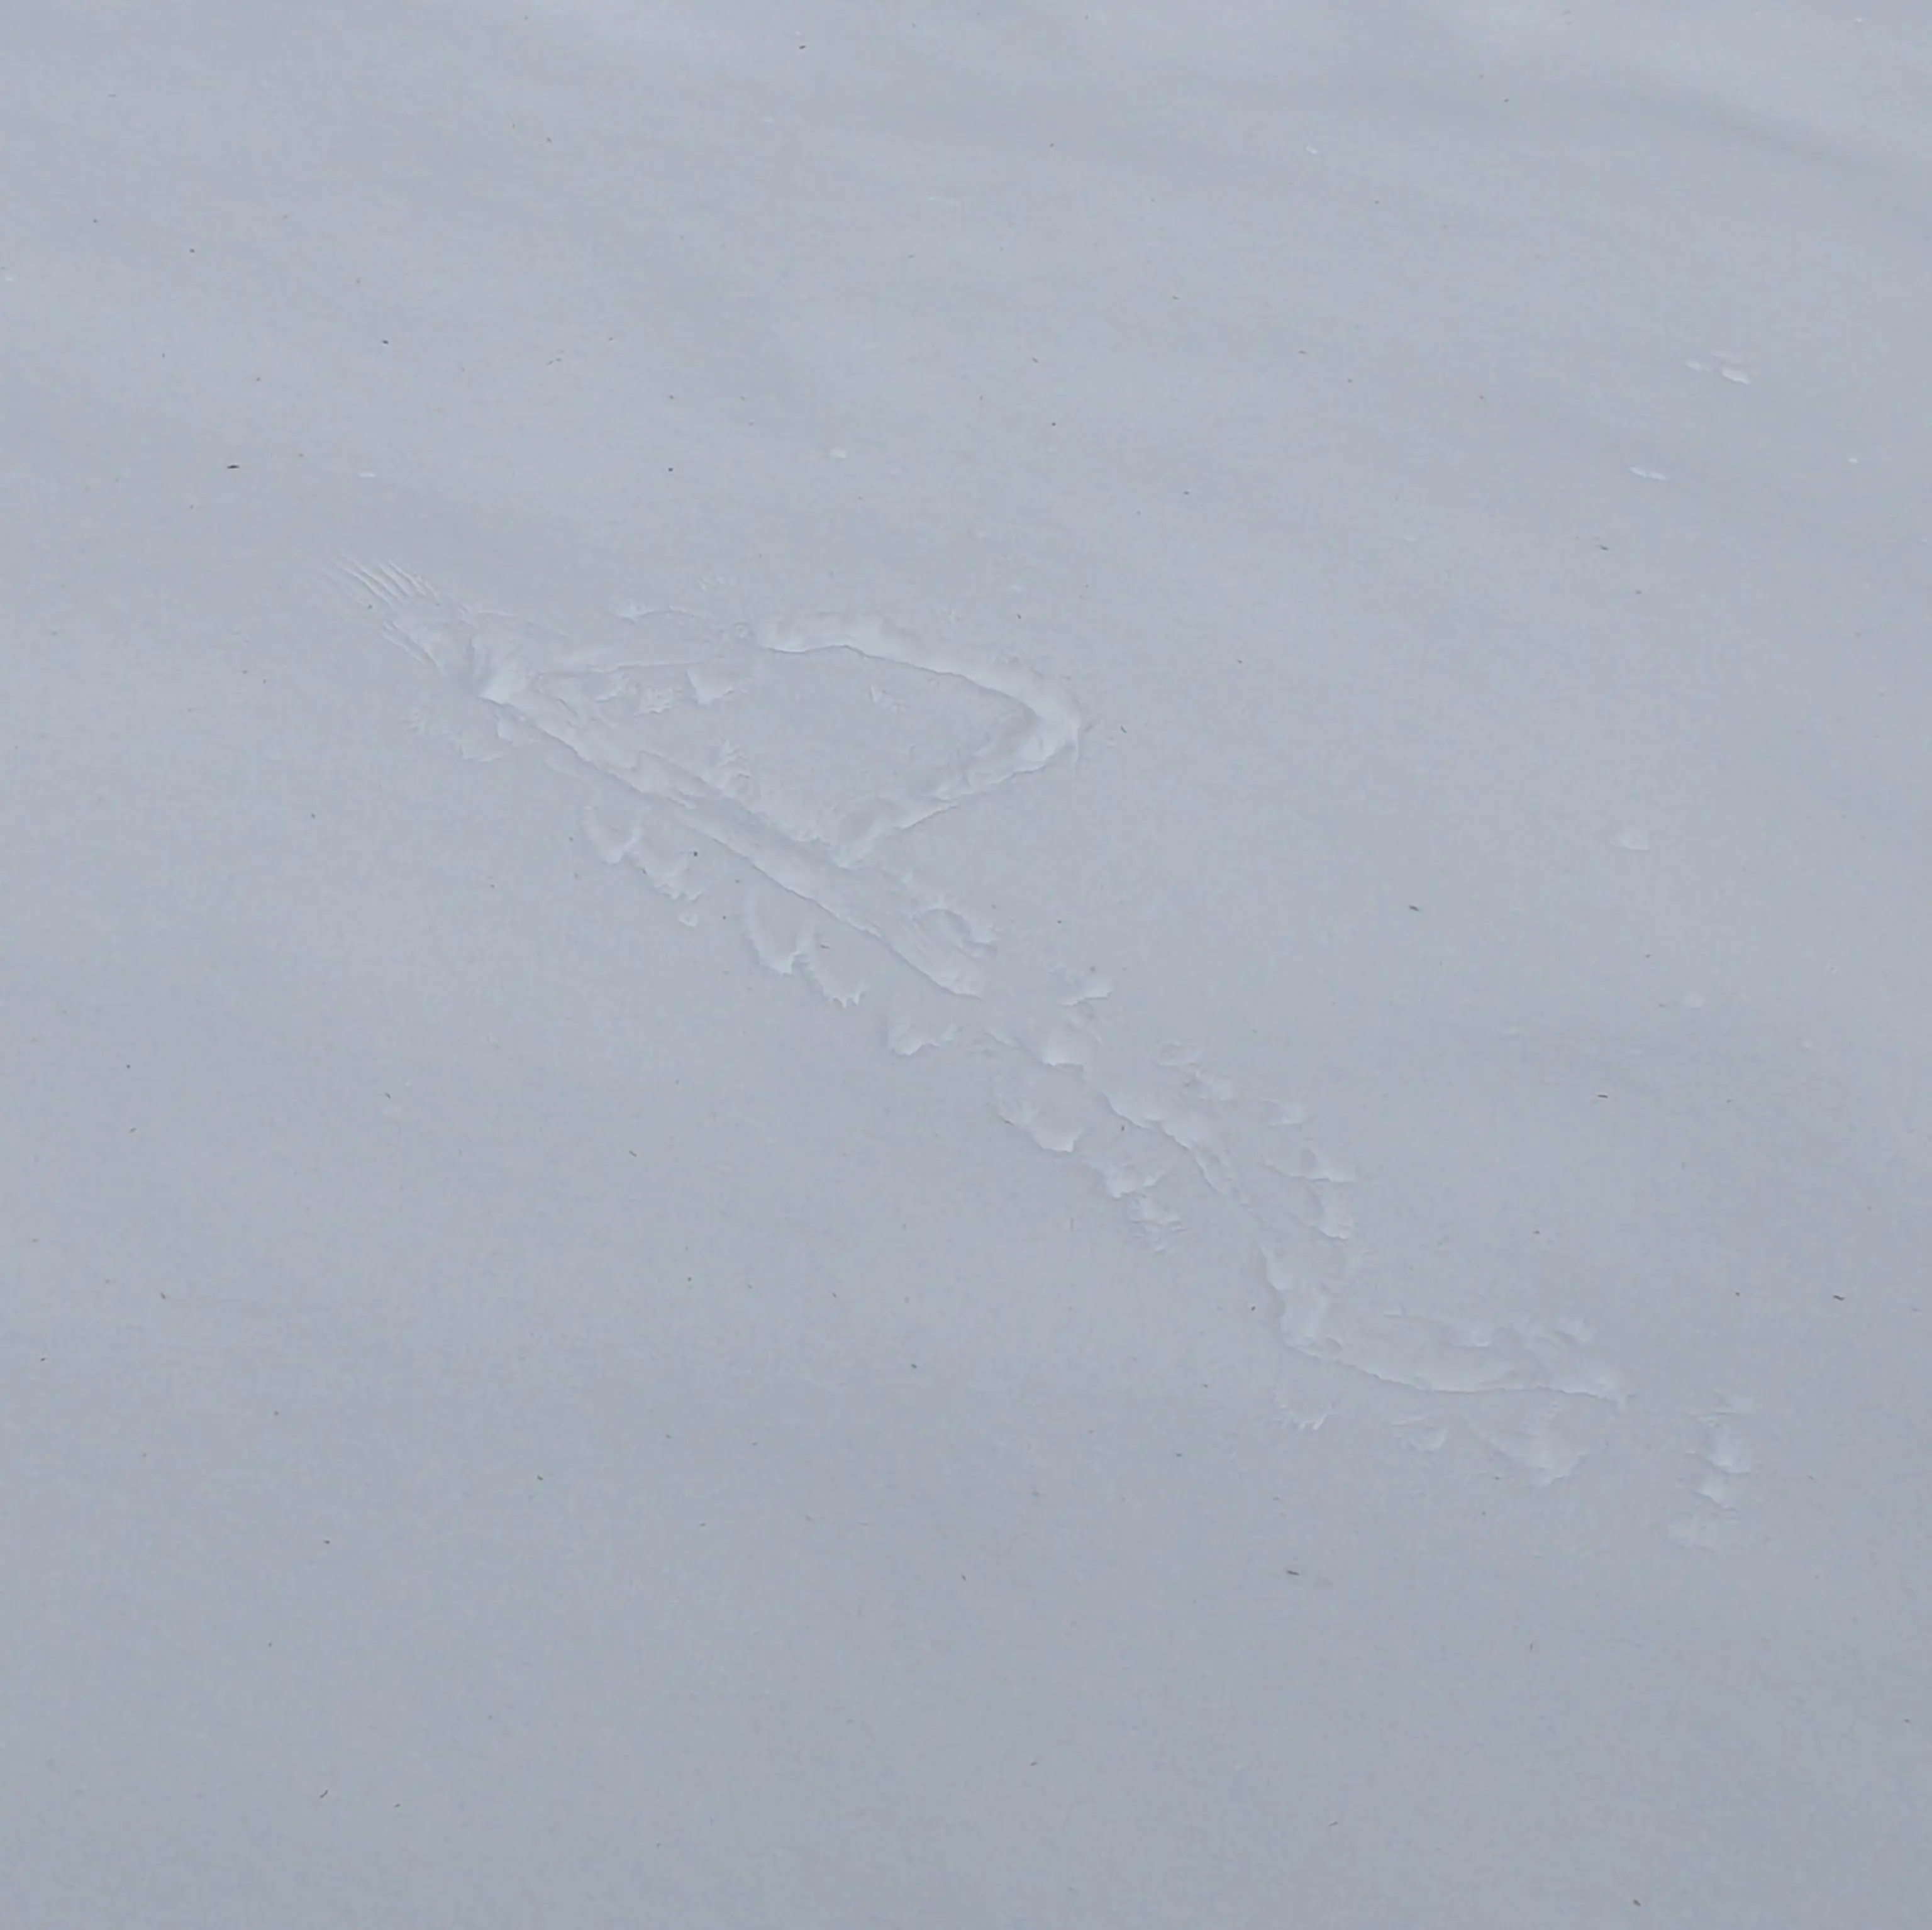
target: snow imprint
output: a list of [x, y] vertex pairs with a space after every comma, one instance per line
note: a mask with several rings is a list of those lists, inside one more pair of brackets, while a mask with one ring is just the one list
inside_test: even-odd
[[[1450, 1437], [1446, 1413], [1459, 1412], [1468, 1435], [1538, 1486], [1568, 1477], [1631, 1389], [1580, 1325], [1523, 1319], [1450, 1322], [1376, 1296], [1356, 1237], [1354, 1168], [1311, 1136], [1306, 1107], [1258, 1100], [1178, 1043], [1142, 1050], [1112, 1037], [1102, 1016], [1112, 980], [1091, 968], [1040, 975], [1004, 952], [992, 920], [914, 865], [905, 835], [920, 824], [1077, 756], [1083, 719], [1066, 691], [1018, 663], [936, 644], [875, 619], [820, 617], [730, 626], [670, 609], [627, 609], [623, 645], [586, 647], [531, 622], [461, 604], [399, 569], [348, 572], [391, 638], [439, 675], [442, 696], [423, 724], [475, 758], [542, 746], [575, 779], [589, 839], [606, 863], [632, 866], [689, 921], [725, 899], [754, 956], [772, 972], [805, 978], [833, 1002], [870, 1016], [892, 1052], [965, 1048], [991, 1061], [996, 1112], [1043, 1151], [1083, 1167], [1138, 1237], [1165, 1250], [1204, 1212], [1234, 1215], [1280, 1308], [1280, 1334], [1302, 1380], [1318, 1367], [1332, 1389], [1380, 1388], [1400, 1439], [1432, 1453]], [[1745, 1451], [1728, 1416], [1721, 1449], [1708, 1445], [1700, 1470], [1730, 1481]], [[1320, 1426], [1335, 1402], [1299, 1395], [1301, 1424]]]

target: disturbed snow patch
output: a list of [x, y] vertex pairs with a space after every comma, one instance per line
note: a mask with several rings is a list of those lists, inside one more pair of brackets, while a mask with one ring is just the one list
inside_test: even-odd
[[[1280, 1334], [1293, 1356], [1352, 1382], [1449, 1402], [1473, 1438], [1538, 1486], [1570, 1475], [1586, 1454], [1574, 1418], [1623, 1411], [1631, 1388], [1580, 1323], [1525, 1319], [1447, 1319], [1377, 1296], [1356, 1239], [1355, 1169], [1311, 1136], [1306, 1106], [1258, 1100], [1182, 1043], [1139, 1049], [1113, 1037], [1101, 1016], [1112, 980], [1090, 966], [1042, 973], [1003, 947], [992, 919], [912, 863], [907, 834], [923, 822], [1077, 756], [1084, 720], [1067, 692], [1024, 665], [930, 641], [872, 617], [815, 617], [727, 625], [680, 610], [627, 608], [622, 643], [586, 646], [538, 623], [460, 603], [409, 572], [382, 566], [350, 572], [392, 638], [440, 675], [442, 705], [427, 724], [473, 757], [542, 746], [577, 783], [588, 839], [606, 863], [632, 866], [692, 924], [709, 908], [734, 920], [763, 966], [809, 982], [834, 1004], [871, 1013], [882, 1044], [898, 1055], [962, 1046], [993, 1061], [992, 1106], [1041, 1149], [1084, 1168], [1140, 1238], [1165, 1250], [1203, 1213], [1232, 1215], [1281, 1308]], [[1441, 1412], [1388, 1415], [1408, 1444], [1433, 1453], [1450, 1437]], [[1728, 1416], [1722, 1446], [1700, 1455], [1700, 1496], [1747, 1451]]]

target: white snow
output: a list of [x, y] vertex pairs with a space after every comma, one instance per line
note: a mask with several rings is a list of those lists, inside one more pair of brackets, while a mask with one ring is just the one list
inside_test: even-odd
[[940, 1], [345, 0], [324, 8], [20, 2], [0, 57], [0, 591], [7, 866], [0, 961], [0, 1916], [10, 1930], [367, 1925], [1513, 1930], [1918, 1925], [1932, 1909], [1932, 25], [1916, 8], [1508, 0]]

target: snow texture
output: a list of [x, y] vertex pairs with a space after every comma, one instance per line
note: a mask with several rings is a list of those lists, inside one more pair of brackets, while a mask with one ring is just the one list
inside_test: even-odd
[[6, 1926], [1917, 1926], [1932, 1898], [1928, 1266], [1932, 1243], [1932, 448], [1922, 363], [1932, 332], [1932, 26], [1914, 9], [1420, 0], [874, 6], [768, 0], [22, 5], [0, 62], [7, 944], [0, 953], [0, 1364], [5, 1456]]

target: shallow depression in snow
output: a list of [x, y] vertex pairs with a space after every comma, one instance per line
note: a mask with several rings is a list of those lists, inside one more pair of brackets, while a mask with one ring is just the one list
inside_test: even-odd
[[[418, 720], [468, 750], [562, 746], [591, 843], [606, 863], [632, 866], [689, 922], [706, 910], [736, 920], [759, 963], [855, 1010], [894, 1054], [964, 1047], [991, 1061], [992, 1107], [1040, 1149], [1084, 1168], [1136, 1235], [1165, 1252], [1206, 1214], [1231, 1219], [1279, 1304], [1280, 1337], [1292, 1354], [1342, 1377], [1448, 1400], [1474, 1439], [1539, 1486], [1572, 1475], [1587, 1449], [1564, 1416], [1574, 1403], [1620, 1412], [1635, 1390], [1579, 1321], [1432, 1317], [1421, 1280], [1394, 1298], [1358, 1242], [1353, 1166], [1312, 1136], [1306, 1107], [1254, 1094], [1245, 1079], [1205, 1070], [1193, 1048], [1117, 1038], [1105, 1017], [1111, 974], [1059, 967], [1044, 979], [1018, 963], [964, 892], [917, 868], [909, 834], [922, 822], [1077, 756], [1083, 718], [1071, 695], [1016, 661], [938, 646], [869, 617], [721, 623], [693, 613], [636, 608], [622, 612], [636, 644], [586, 648], [543, 623], [468, 606], [403, 569], [377, 565], [349, 572], [390, 637], [442, 678], [447, 712]], [[1387, 1417], [1412, 1445], [1441, 1445], [1447, 1433], [1390, 1409]], [[1718, 1501], [1708, 1475], [1684, 1474], [1695, 1499]]]

